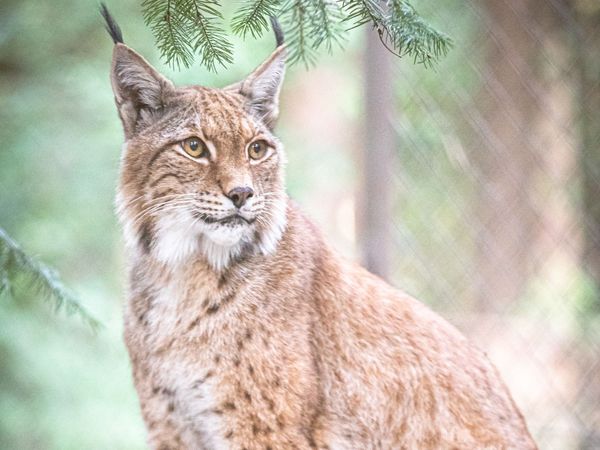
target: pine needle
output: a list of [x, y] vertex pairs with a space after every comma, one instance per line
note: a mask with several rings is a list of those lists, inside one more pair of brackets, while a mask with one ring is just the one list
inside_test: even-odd
[[388, 40], [399, 55], [412, 57], [414, 63], [430, 67], [448, 52], [452, 45], [451, 39], [447, 36], [431, 27], [419, 16], [411, 5], [406, 0], [391, 0], [390, 14], [387, 20], [383, 38]]
[[345, 19], [346, 22], [350, 22], [351, 24], [348, 30], [371, 23], [373, 27], [378, 28], [382, 27], [385, 20], [385, 15], [381, 7], [381, 2], [369, 0], [346, 0], [342, 2], [342, 7], [345, 11], [347, 15]]
[[269, 27], [269, 18], [277, 14], [280, 4], [280, 0], [256, 0], [252, 1], [246, 1], [236, 12], [232, 20], [232, 32], [245, 38], [248, 33], [255, 39], [259, 39]]
[[282, 8], [283, 22], [287, 45], [290, 52], [287, 61], [291, 66], [301, 60], [306, 67], [314, 65], [316, 58], [314, 49], [310, 44], [309, 36], [311, 24], [309, 14], [310, 0], [288, 0]]
[[[232, 32], [244, 38], [248, 35], [259, 39], [269, 27], [269, 17], [278, 16], [283, 23], [289, 55], [288, 62], [292, 64], [301, 61], [308, 67], [316, 62], [316, 51], [324, 46], [330, 53], [335, 47], [342, 48], [346, 33], [351, 29], [369, 24], [376, 30], [386, 48], [398, 57], [409, 56], [416, 63], [430, 67], [446, 54], [452, 46], [452, 41], [448, 36], [436, 30], [420, 17], [408, 0], [240, 0], [241, 4], [232, 17]], [[162, 55], [169, 65], [190, 67], [197, 55], [205, 67], [215, 72], [217, 65], [225, 66], [232, 62], [232, 47], [224, 28], [221, 2], [217, 0], [142, 0], [144, 19], [153, 31]]]
[[195, 55], [200, 56], [201, 63], [211, 71], [216, 71], [217, 64], [224, 67], [233, 61], [232, 46], [227, 37], [222, 24], [221, 4], [216, 0], [143, 0], [142, 5], [145, 23], [152, 29], [162, 56], [170, 66], [179, 68], [183, 65], [188, 68], [193, 64]]
[[27, 255], [21, 248], [4, 230], [0, 227], [0, 296], [6, 295], [15, 299], [14, 281], [21, 277], [28, 281], [28, 287], [39, 296], [47, 300], [52, 300], [56, 311], [63, 310], [69, 315], [76, 314], [95, 331], [102, 327], [100, 322], [87, 312], [75, 297], [64, 285], [55, 271], [44, 264]]
[[316, 50], [320, 48], [324, 43], [327, 51], [331, 53], [334, 46], [341, 47], [343, 42], [344, 30], [342, 24], [344, 18], [343, 13], [337, 2], [330, 0], [314, 0], [310, 3], [309, 16], [311, 19], [311, 31], [309, 37], [312, 41], [312, 47]]

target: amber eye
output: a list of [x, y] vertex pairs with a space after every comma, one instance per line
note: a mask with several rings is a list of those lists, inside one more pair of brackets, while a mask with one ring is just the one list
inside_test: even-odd
[[262, 140], [258, 140], [250, 144], [248, 150], [248, 154], [251, 159], [255, 160], [259, 160], [264, 157], [268, 149], [268, 145], [266, 141]]
[[181, 142], [181, 146], [186, 153], [192, 157], [196, 158], [205, 157], [209, 157], [209, 152], [207, 147], [205, 143], [199, 138], [195, 137], [191, 137]]

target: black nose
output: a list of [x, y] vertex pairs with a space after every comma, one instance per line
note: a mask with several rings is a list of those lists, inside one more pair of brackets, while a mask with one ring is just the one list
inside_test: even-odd
[[252, 188], [248, 187], [237, 187], [228, 192], [227, 196], [234, 204], [237, 208], [241, 208], [246, 202], [248, 198], [252, 197], [254, 193]]

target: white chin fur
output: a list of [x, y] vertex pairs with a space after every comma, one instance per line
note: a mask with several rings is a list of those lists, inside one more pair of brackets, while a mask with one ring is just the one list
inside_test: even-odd
[[177, 214], [170, 214], [163, 216], [158, 220], [156, 230], [155, 240], [152, 247], [152, 251], [157, 259], [165, 264], [175, 266], [189, 259], [198, 249], [198, 241], [197, 234], [193, 228], [193, 218], [188, 214], [179, 213]]
[[[216, 270], [221, 270], [229, 266], [240, 254], [244, 248], [249, 244], [253, 234], [253, 226], [242, 224], [231, 227], [224, 226], [217, 224], [207, 224], [194, 219], [190, 213], [185, 211], [181, 211], [176, 213], [163, 216], [157, 221], [155, 240], [152, 251], [156, 259], [167, 265], [176, 266], [186, 262], [198, 252], [203, 255], [209, 265]], [[269, 230], [262, 231], [260, 241], [255, 244], [257, 251], [265, 255], [271, 254], [276, 248], [285, 228], [286, 220], [285, 204], [283, 201], [281, 207], [273, 209], [270, 219], [271, 226]]]
[[285, 200], [281, 200], [272, 206], [270, 221], [270, 228], [262, 232], [258, 245], [258, 249], [261, 254], [266, 255], [270, 254], [274, 252], [280, 239], [281, 239], [287, 223], [286, 206]]

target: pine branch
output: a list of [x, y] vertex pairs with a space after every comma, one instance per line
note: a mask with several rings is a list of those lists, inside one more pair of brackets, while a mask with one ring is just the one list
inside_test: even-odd
[[387, 39], [400, 56], [408, 55], [413, 58], [413, 62], [423, 64], [430, 67], [449, 51], [452, 45], [451, 39], [443, 33], [439, 32], [426, 23], [416, 12], [412, 6], [405, 0], [390, 0], [390, 14], [386, 22], [386, 27], [380, 35], [383, 39]]
[[[282, 20], [290, 54], [288, 60], [292, 64], [301, 60], [305, 65], [312, 65], [316, 59], [316, 50], [324, 46], [330, 52], [334, 46], [342, 47], [345, 34], [352, 28], [369, 24], [377, 31], [384, 46], [398, 56], [411, 56], [414, 62], [431, 66], [447, 53], [452, 45], [450, 38], [431, 27], [418, 15], [408, 0], [286, 0], [281, 6], [282, 0], [241, 0], [241, 5], [232, 18], [232, 32], [245, 38], [249, 34], [254, 38], [260, 37], [269, 26], [269, 17], [276, 16]], [[153, 31], [162, 55], [170, 65], [190, 67], [196, 54], [204, 65], [215, 72], [217, 63], [223, 66], [232, 62], [232, 47], [223, 28], [222, 6], [218, 0], [142, 0], [144, 19]]]
[[342, 11], [337, 2], [330, 0], [313, 0], [310, 6], [309, 17], [312, 19], [311, 24], [312, 29], [309, 37], [312, 41], [312, 47], [316, 50], [324, 43], [328, 51], [331, 52], [334, 45], [341, 47], [343, 34], [344, 31], [342, 25], [344, 18]]
[[253, 1], [248, 1], [239, 8], [232, 20], [232, 32], [245, 38], [249, 32], [255, 40], [262, 36], [263, 32], [269, 28], [269, 17], [276, 16], [280, 5], [280, 0], [255, 0]]
[[216, 64], [224, 66], [233, 61], [232, 46], [227, 37], [222, 24], [221, 5], [218, 0], [143, 0], [142, 5], [145, 23], [151, 28], [155, 36], [161, 54], [172, 67], [191, 67], [196, 53], [200, 55], [201, 63], [210, 70], [216, 71]]
[[381, 7], [381, 2], [372, 0], [342, 0], [342, 8], [346, 11], [347, 16], [344, 20], [353, 24], [347, 29], [349, 30], [371, 23], [373, 27], [378, 29], [382, 27], [385, 22], [385, 15]]
[[309, 4], [311, 0], [288, 0], [282, 8], [281, 14], [283, 18], [286, 35], [286, 41], [290, 52], [287, 61], [291, 66], [301, 60], [307, 67], [315, 64], [316, 58], [314, 48], [310, 46], [309, 36], [310, 32]]
[[27, 255], [21, 248], [4, 230], [0, 227], [0, 296], [5, 295], [15, 298], [14, 282], [17, 278], [24, 277], [28, 282], [28, 286], [39, 295], [47, 300], [53, 299], [55, 310], [64, 310], [68, 315], [76, 314], [94, 330], [100, 329], [101, 325], [96, 319], [92, 317], [63, 284], [56, 272], [51, 268]]
[[189, 43], [185, 25], [180, 16], [176, 11], [176, 4], [170, 0], [143, 0], [142, 5], [145, 23], [151, 28], [155, 36], [157, 44], [162, 56], [166, 59], [167, 64], [178, 67], [182, 64], [186, 67], [190, 67], [194, 59], [193, 52]]
[[196, 30], [193, 40], [193, 48], [195, 52], [200, 51], [201, 59], [201, 63], [206, 66], [209, 70], [216, 72], [216, 62], [224, 67], [233, 62], [232, 44], [228, 40], [225, 32], [220, 24], [223, 18], [221, 13], [218, 10], [221, 6], [218, 0], [187, 0], [189, 9], [184, 9], [184, 16], [188, 18], [192, 27], [192, 30]]

